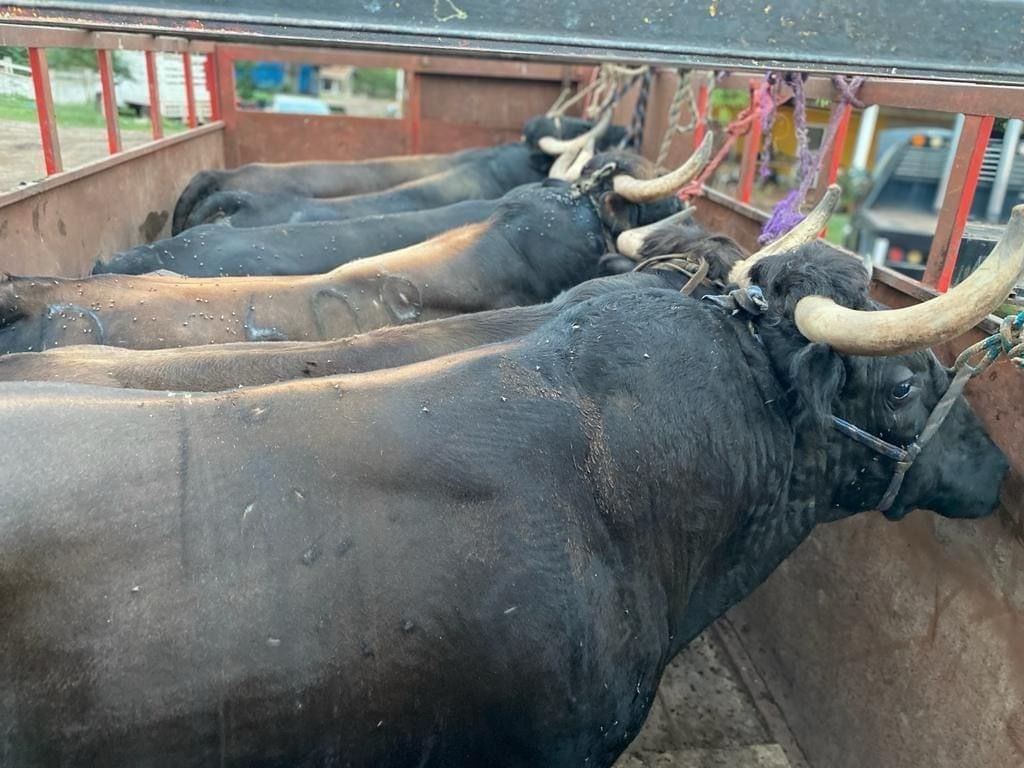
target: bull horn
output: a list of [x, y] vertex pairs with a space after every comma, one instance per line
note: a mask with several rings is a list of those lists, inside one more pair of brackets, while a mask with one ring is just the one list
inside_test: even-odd
[[558, 157], [554, 162], [547, 177], [570, 182], [574, 182], [579, 178], [586, 163], [594, 156], [595, 143], [592, 138], [586, 145], [574, 153], [568, 152]]
[[611, 110], [607, 110], [605, 114], [592, 129], [571, 140], [558, 139], [548, 136], [541, 138], [538, 143], [539, 148], [548, 155], [559, 156], [569, 152], [574, 152], [584, 147], [592, 137], [596, 142], [605, 132], [611, 123]]
[[749, 270], [756, 262], [765, 257], [792, 250], [801, 245], [814, 241], [838, 205], [842, 191], [839, 185], [832, 184], [827, 189], [821, 200], [804, 219], [791, 229], [744, 260], [736, 263], [732, 268], [728, 280], [745, 287], [749, 281]]
[[694, 208], [690, 207], [656, 222], [624, 231], [617, 237], [616, 246], [619, 253], [630, 258], [637, 258], [645, 240], [656, 230], [681, 223], [691, 218], [694, 213]]
[[972, 328], [998, 306], [1014, 288], [1024, 269], [1024, 204], [1014, 207], [1004, 233], [993, 250], [980, 266], [964, 280], [946, 293], [919, 304], [904, 308], [876, 311], [856, 310], [840, 306], [830, 299], [820, 296], [805, 297], [796, 304], [794, 319], [799, 332], [810, 341], [827, 343], [840, 353], [873, 356], [899, 354], [927, 347], [958, 336]]
[[638, 203], [648, 202], [671, 195], [699, 174], [710, 158], [713, 140], [711, 133], [707, 132], [699, 146], [688, 160], [672, 172], [647, 180], [640, 180], [626, 174], [617, 175], [613, 181], [614, 191], [631, 202]]

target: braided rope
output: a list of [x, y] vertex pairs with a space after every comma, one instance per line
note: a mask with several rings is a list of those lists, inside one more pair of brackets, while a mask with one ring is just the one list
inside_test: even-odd
[[813, 153], [809, 148], [806, 118], [806, 98], [803, 88], [804, 76], [799, 73], [786, 73], [785, 82], [793, 90], [795, 131], [797, 139], [799, 163], [798, 170], [799, 185], [782, 198], [774, 207], [770, 216], [763, 226], [759, 241], [763, 244], [775, 239], [804, 219], [801, 207], [815, 181], [834, 140], [845, 104], [856, 102], [856, 91], [865, 78], [855, 77], [848, 79], [837, 76], [832, 79], [839, 96], [834, 101], [819, 149]]
[[646, 68], [642, 77], [629, 129], [619, 144], [620, 149], [628, 147], [638, 149], [642, 144], [643, 136], [646, 120], [646, 114], [653, 74], [653, 69]]
[[[764, 95], [770, 87], [766, 78], [758, 88], [750, 102], [725, 128], [725, 140], [717, 152], [699, 175], [680, 190], [676, 195], [681, 199], [686, 199], [699, 195], [704, 184], [717, 169], [720, 164], [729, 153], [739, 137], [748, 133], [755, 120], [761, 120], [765, 102]], [[773, 110], [778, 104], [773, 101], [770, 106]]]
[[582, 88], [574, 95], [570, 98], [563, 100], [560, 97], [548, 112], [548, 116], [553, 117], [559, 117], [563, 115], [573, 106], [593, 91], [594, 91], [599, 82], [599, 78], [593, 81]]
[[[677, 70], [677, 85], [668, 112], [668, 117], [665, 131], [662, 138], [655, 164], [659, 167], [663, 167], [671, 147], [672, 142], [676, 135], [693, 127], [695, 123], [695, 115], [694, 100], [691, 85], [691, 73], [687, 71]], [[680, 119], [683, 102], [687, 99], [688, 95], [691, 107], [691, 113], [694, 117], [689, 128], [681, 128], [678, 124]]]

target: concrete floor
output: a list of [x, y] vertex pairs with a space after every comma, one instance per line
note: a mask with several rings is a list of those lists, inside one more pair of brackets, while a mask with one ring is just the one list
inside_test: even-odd
[[755, 704], [754, 699], [733, 667], [717, 635], [711, 630], [697, 639], [674, 660], [665, 673], [656, 699], [644, 728], [617, 764], [615, 768], [791, 768], [791, 763], [773, 736]]

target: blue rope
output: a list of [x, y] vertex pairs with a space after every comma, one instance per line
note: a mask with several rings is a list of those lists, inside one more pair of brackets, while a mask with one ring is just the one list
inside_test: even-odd
[[958, 357], [955, 364], [956, 369], [967, 367], [972, 369], [972, 375], [979, 373], [990, 365], [1002, 354], [1006, 354], [1015, 366], [1024, 371], [1024, 309], [1015, 315], [1008, 316], [1003, 319], [997, 332], [964, 350]]

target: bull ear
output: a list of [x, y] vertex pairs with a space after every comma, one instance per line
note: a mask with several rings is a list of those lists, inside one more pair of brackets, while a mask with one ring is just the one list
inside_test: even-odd
[[626, 230], [637, 226], [638, 212], [636, 204], [630, 202], [615, 192], [606, 192], [601, 195], [600, 202], [600, 215], [605, 225], [612, 235], [617, 235]]
[[600, 258], [598, 264], [598, 270], [600, 275], [611, 275], [628, 273], [633, 271], [637, 264], [634, 260], [617, 253], [608, 253]]
[[832, 405], [845, 384], [845, 368], [839, 355], [826, 344], [813, 343], [802, 346], [792, 357], [789, 368], [790, 388], [795, 400], [796, 411], [794, 421], [798, 428], [828, 429], [831, 423]]

